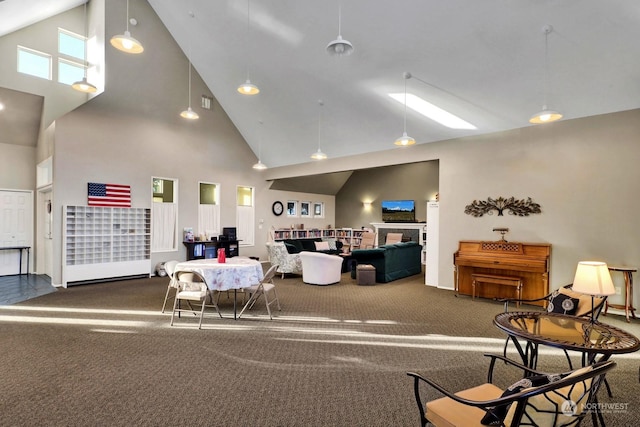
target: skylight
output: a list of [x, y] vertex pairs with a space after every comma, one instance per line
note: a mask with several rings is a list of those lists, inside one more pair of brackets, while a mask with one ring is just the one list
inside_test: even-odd
[[[407, 92], [406, 97], [406, 106], [423, 115], [430, 119], [435, 121], [451, 129], [463, 129], [472, 130], [477, 129], [477, 127], [466, 121], [432, 104], [417, 96]], [[404, 105], [405, 99], [405, 93], [390, 93], [389, 96], [393, 99]]]

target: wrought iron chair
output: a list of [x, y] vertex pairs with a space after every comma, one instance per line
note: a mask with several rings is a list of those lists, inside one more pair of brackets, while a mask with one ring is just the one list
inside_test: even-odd
[[[528, 368], [500, 355], [485, 355], [491, 358], [487, 383], [468, 389], [453, 393], [431, 380], [413, 372], [406, 373], [413, 378], [415, 399], [419, 410], [421, 425], [425, 427], [429, 423], [435, 426], [458, 426], [481, 425], [482, 420], [490, 425], [511, 426], [525, 425], [546, 427], [567, 426], [577, 426], [589, 412], [587, 403], [593, 403], [599, 386], [606, 372], [617, 365], [612, 360], [601, 362], [561, 374], [545, 374]], [[493, 384], [493, 372], [496, 360], [502, 360], [509, 365], [521, 370], [525, 378], [512, 385], [504, 390]], [[425, 400], [423, 396], [429, 390], [431, 395], [444, 396], [436, 399]]]

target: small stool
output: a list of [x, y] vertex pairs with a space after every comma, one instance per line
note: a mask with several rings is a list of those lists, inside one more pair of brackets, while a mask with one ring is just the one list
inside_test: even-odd
[[376, 273], [376, 270], [374, 266], [369, 264], [357, 264], [357, 285], [371, 285], [376, 283], [375, 277]]
[[512, 286], [516, 287], [516, 292], [517, 296], [516, 307], [519, 307], [521, 298], [522, 284], [522, 280], [520, 277], [508, 276], [491, 275], [481, 274], [472, 274], [472, 300], [475, 299], [476, 289], [476, 283], [487, 283], [499, 285], [503, 285]]
[[630, 267], [612, 266], [608, 266], [609, 271], [618, 271], [623, 273], [625, 284], [625, 289], [624, 304], [611, 304], [606, 300], [603, 314], [606, 315], [609, 307], [618, 309], [622, 309], [625, 311], [626, 321], [630, 323], [630, 317], [637, 318], [634, 313], [635, 309], [633, 306], [633, 279], [632, 274], [638, 270]]

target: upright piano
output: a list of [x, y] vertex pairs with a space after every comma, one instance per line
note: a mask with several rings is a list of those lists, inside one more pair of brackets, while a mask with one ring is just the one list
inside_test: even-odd
[[[499, 241], [460, 241], [458, 250], [454, 255], [455, 276], [454, 281], [457, 293], [465, 295], [472, 295], [473, 274], [484, 274], [500, 276], [520, 277], [522, 281], [521, 299], [533, 299], [543, 297], [549, 293], [549, 278], [551, 245], [543, 243], [531, 243], [509, 242], [501, 240]], [[487, 298], [515, 298], [512, 288], [489, 283], [476, 289], [476, 296]]]

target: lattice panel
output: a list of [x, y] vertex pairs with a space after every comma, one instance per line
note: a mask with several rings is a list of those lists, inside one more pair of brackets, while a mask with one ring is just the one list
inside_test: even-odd
[[496, 242], [483, 242], [481, 246], [482, 251], [502, 252], [515, 253], [522, 253], [522, 245], [518, 243], [501, 242], [500, 241]]

